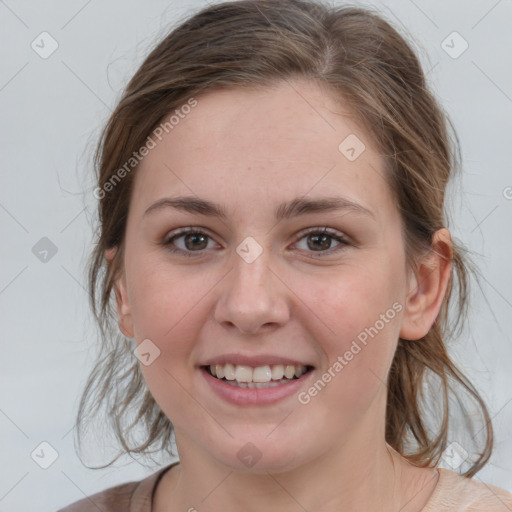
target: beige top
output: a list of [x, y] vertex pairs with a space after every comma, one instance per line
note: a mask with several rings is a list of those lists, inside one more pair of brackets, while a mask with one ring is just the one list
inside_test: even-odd
[[[455, 472], [442, 468], [438, 468], [440, 474], [437, 484], [428, 502], [421, 512], [512, 512], [512, 494], [503, 489], [472, 479], [464, 477]], [[179, 462], [174, 462], [140, 481], [129, 482], [112, 487], [76, 502], [56, 512], [96, 512], [100, 510], [104, 512], [151, 512], [153, 496], [158, 483], [166, 471]]]

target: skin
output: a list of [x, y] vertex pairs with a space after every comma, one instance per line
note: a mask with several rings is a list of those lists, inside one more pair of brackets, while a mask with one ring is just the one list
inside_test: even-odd
[[[115, 284], [120, 330], [138, 343], [148, 338], [160, 349], [160, 356], [141, 370], [153, 397], [174, 425], [180, 464], [166, 473], [157, 488], [154, 504], [156, 512], [196, 509], [200, 512], [235, 510], [323, 511], [400, 510], [404, 512], [420, 511], [438, 483], [437, 469], [415, 467], [388, 447], [385, 440], [386, 379], [399, 338], [416, 341], [427, 333], [439, 312], [450, 274], [451, 243], [449, 230], [441, 229], [434, 236], [433, 251], [417, 263], [417, 275], [407, 269], [399, 213], [389, 187], [384, 180], [384, 164], [369, 135], [360, 126], [346, 104], [342, 107], [318, 84], [303, 80], [264, 89], [236, 89], [211, 91], [196, 98], [199, 103], [142, 161], [136, 175], [127, 224], [122, 274]], [[314, 365], [315, 381], [348, 349], [356, 336], [395, 304], [403, 307], [309, 404], [301, 404], [295, 395], [273, 405], [235, 406], [222, 400], [208, 388], [196, 365], [222, 353], [269, 354], [292, 357]], [[272, 212], [280, 203], [304, 196], [311, 198], [336, 195], [351, 199], [373, 212], [373, 216], [346, 211], [311, 213], [276, 222]], [[190, 194], [223, 205], [229, 214], [226, 220], [165, 208], [144, 216], [144, 211], [158, 199]], [[192, 252], [192, 258], [173, 253], [163, 244], [178, 227], [195, 226], [209, 235], [203, 243], [182, 237], [175, 240], [175, 247]], [[333, 238], [327, 246], [300, 232], [309, 227], [328, 227], [346, 236], [349, 243], [336, 253], [339, 243]], [[367, 148], [355, 161], [349, 161], [337, 148], [349, 134], [356, 134]], [[249, 264], [235, 250], [249, 235], [259, 243], [263, 252]], [[249, 441], [263, 454], [258, 463], [248, 469], [236, 454]]]

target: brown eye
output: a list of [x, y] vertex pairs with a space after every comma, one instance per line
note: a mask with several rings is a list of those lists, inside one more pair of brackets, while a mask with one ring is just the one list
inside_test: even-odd
[[206, 235], [198, 233], [194, 233], [192, 234], [188, 234], [184, 235], [184, 244], [187, 250], [203, 249], [207, 247], [207, 242], [205, 243], [208, 237]]
[[319, 249], [324, 250], [330, 249], [332, 241], [332, 237], [323, 234], [321, 235], [308, 235], [309, 242], [307, 246], [313, 250]]
[[208, 243], [212, 238], [206, 233], [196, 228], [186, 228], [175, 232], [173, 236], [167, 237], [162, 244], [169, 250], [174, 253], [178, 253], [187, 256], [194, 256], [194, 253], [198, 253], [198, 255], [208, 248]]
[[[337, 252], [344, 249], [349, 243], [345, 236], [340, 232], [326, 228], [312, 228], [302, 233], [296, 245], [306, 239], [306, 247], [299, 247], [299, 250], [311, 253], [318, 253], [310, 256], [312, 257], [323, 257]], [[179, 230], [170, 236], [166, 238], [162, 244], [171, 252], [186, 256], [201, 256], [208, 247], [208, 242], [213, 240], [207, 233], [197, 228], [190, 227]], [[333, 248], [333, 240], [337, 244]]]
[[[307, 252], [315, 252], [320, 254], [312, 257], [323, 257], [324, 255], [331, 254], [343, 249], [347, 245], [349, 245], [348, 241], [340, 232], [326, 228], [312, 228], [307, 231], [302, 233], [298, 243], [303, 240], [307, 240], [305, 249], [304, 247], [299, 249], [304, 250]], [[337, 242], [337, 245], [333, 248], [332, 246], [333, 240]]]

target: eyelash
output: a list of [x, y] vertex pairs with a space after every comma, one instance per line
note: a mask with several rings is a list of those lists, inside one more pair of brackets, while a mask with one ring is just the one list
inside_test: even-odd
[[[336, 247], [323, 251], [310, 251], [319, 255], [308, 256], [314, 258], [321, 258], [328, 254], [336, 253], [344, 249], [349, 243], [347, 238], [337, 231], [326, 227], [319, 228], [315, 227], [302, 231], [299, 235], [295, 243], [296, 243], [309, 235], [327, 235], [341, 244]], [[213, 239], [206, 232], [198, 228], [192, 227], [187, 227], [176, 231], [170, 238], [166, 238], [162, 244], [168, 250], [173, 253], [176, 253], [188, 257], [193, 257], [200, 256], [205, 250], [195, 251], [184, 251], [184, 250], [171, 247], [176, 239], [188, 234], [197, 234], [204, 235], [210, 239]]]

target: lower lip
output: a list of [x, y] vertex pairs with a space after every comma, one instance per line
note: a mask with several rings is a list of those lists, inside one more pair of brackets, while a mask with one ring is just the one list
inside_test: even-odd
[[223, 399], [233, 404], [240, 405], [262, 405], [275, 403], [285, 398], [298, 393], [300, 389], [310, 377], [314, 373], [311, 369], [299, 378], [287, 383], [272, 387], [259, 389], [241, 388], [233, 386], [220, 379], [213, 377], [205, 368], [201, 367], [200, 370], [206, 381], [214, 392]]

